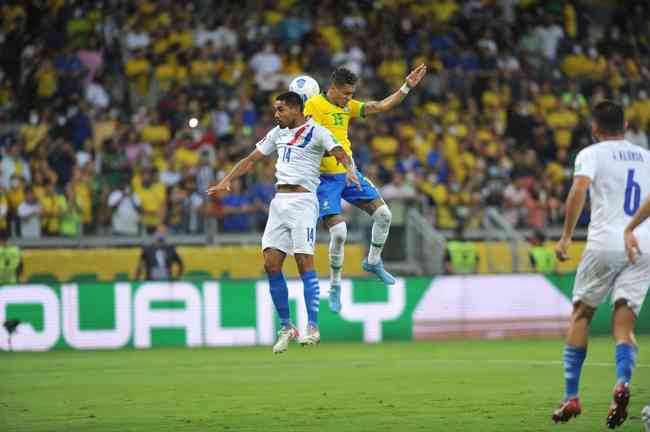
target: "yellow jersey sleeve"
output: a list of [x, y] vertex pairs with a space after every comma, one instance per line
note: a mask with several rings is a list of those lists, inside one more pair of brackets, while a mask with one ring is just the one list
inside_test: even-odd
[[308, 99], [305, 103], [303, 113], [306, 116], [313, 116], [315, 111], [314, 106], [314, 98], [313, 97]]
[[348, 107], [350, 111], [350, 117], [353, 118], [365, 118], [365, 102], [363, 102], [356, 100], [353, 99], [348, 102]]

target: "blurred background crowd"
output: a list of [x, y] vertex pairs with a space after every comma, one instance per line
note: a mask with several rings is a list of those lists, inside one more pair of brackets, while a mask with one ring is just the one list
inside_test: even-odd
[[351, 124], [351, 140], [357, 164], [376, 183], [387, 200], [407, 200], [420, 207], [438, 229], [479, 226], [483, 209], [495, 206], [515, 227], [541, 229], [561, 223], [575, 153], [591, 143], [590, 106], [604, 97], [623, 102], [629, 123], [628, 140], [647, 148], [650, 123], [650, 5], [645, 1], [563, 0], [309, 1], [144, 1], [6, 0], [0, 9], [0, 226], [21, 237], [93, 234], [138, 235], [165, 223], [173, 233], [202, 233], [209, 219], [216, 220], [219, 232], [247, 232], [263, 228], [274, 187], [272, 159], [216, 202], [206, 198], [207, 185], [219, 178], [273, 125], [271, 99], [297, 75], [310, 74], [326, 89], [330, 72], [337, 66], [345, 66], [361, 76], [357, 99], [378, 100], [398, 89], [410, 69], [423, 62], [429, 66], [429, 74], [396, 110]]

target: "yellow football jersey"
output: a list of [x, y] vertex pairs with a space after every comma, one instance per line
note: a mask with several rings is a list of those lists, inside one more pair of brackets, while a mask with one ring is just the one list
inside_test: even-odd
[[[351, 144], [348, 137], [348, 126], [351, 118], [365, 117], [364, 109], [365, 103], [355, 100], [350, 100], [346, 106], [342, 108], [329, 101], [324, 94], [309, 98], [305, 104], [304, 113], [307, 116], [311, 116], [316, 122], [330, 131], [335, 138], [342, 146], [348, 155], [352, 156]], [[345, 167], [339, 164], [333, 156], [326, 156], [322, 158], [321, 167], [321, 173], [326, 174], [338, 174], [347, 172]]]

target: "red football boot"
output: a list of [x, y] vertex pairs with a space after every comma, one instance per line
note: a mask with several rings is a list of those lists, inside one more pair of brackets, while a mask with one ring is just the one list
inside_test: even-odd
[[623, 424], [627, 417], [627, 408], [630, 398], [629, 384], [625, 383], [615, 385], [613, 395], [613, 402], [609, 409], [606, 423], [609, 428], [613, 429]]
[[553, 412], [552, 418], [555, 423], [562, 422], [568, 422], [571, 418], [576, 417], [581, 414], [582, 410], [578, 397], [574, 397], [564, 401], [562, 401], [559, 408]]

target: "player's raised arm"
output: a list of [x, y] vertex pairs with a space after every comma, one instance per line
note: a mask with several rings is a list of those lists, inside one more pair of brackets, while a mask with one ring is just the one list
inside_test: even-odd
[[630, 262], [634, 264], [637, 256], [641, 253], [636, 237], [633, 232], [636, 228], [650, 217], [650, 199], [646, 199], [628, 224], [624, 231], [624, 239], [626, 252]]
[[399, 89], [389, 96], [380, 101], [374, 101], [366, 102], [365, 105], [364, 111], [366, 115], [384, 112], [389, 110], [396, 106], [404, 100], [410, 91], [412, 89], [419, 84], [426, 73], [427, 69], [426, 65], [421, 64], [409, 73], [405, 80], [404, 84]]
[[207, 192], [209, 196], [216, 196], [221, 192], [230, 191], [231, 181], [244, 175], [250, 171], [254, 164], [256, 162], [265, 156], [259, 148], [255, 148], [249, 155], [237, 162], [231, 171], [218, 183], [208, 188]]

